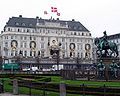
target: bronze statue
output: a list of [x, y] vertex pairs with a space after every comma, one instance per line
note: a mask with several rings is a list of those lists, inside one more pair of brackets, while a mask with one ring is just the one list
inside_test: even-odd
[[[96, 52], [99, 58], [100, 57], [113, 57], [111, 56], [116, 57], [118, 56], [118, 49], [116, 43], [110, 42], [107, 40], [107, 36], [106, 31], [102, 32], [104, 33], [104, 36], [101, 38], [96, 38], [95, 40], [95, 44], [97, 47], [97, 52]], [[111, 51], [108, 51], [109, 50]]]
[[102, 60], [100, 60], [100, 62], [97, 66], [98, 71], [98, 75], [101, 77], [104, 77], [105, 73], [104, 74], [105, 69], [105, 65], [104, 65]]
[[110, 64], [109, 68], [111, 75], [112, 76], [117, 78], [117, 72], [120, 67], [119, 67], [117, 63], [116, 64], [114, 60], [113, 59], [112, 64]]

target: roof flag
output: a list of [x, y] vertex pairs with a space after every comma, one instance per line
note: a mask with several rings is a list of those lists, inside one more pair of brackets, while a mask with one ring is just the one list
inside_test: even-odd
[[47, 15], [49, 13], [46, 11], [44, 11], [44, 14]]
[[57, 16], [60, 16], [60, 13], [57, 12]]
[[57, 12], [57, 8], [55, 7], [51, 7], [51, 12]]

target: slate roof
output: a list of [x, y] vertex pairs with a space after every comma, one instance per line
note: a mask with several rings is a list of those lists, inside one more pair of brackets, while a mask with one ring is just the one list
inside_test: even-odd
[[73, 31], [80, 31], [89, 32], [89, 30], [82, 25], [79, 21], [75, 21], [74, 19], [71, 21], [67, 21], [56, 19], [58, 20], [52, 19], [44, 19], [36, 17], [37, 18], [25, 18], [20, 15], [19, 17], [15, 17], [9, 18], [8, 22], [6, 23], [5, 27], [19, 27], [32, 28], [36, 28], [37, 21], [38, 22], [43, 24], [46, 22], [44, 21], [49, 22], [58, 22], [62, 25], [64, 25], [68, 24], [68, 30]]
[[120, 33], [116, 34], [115, 34], [107, 36], [108, 41], [109, 40], [116, 39], [120, 38]]

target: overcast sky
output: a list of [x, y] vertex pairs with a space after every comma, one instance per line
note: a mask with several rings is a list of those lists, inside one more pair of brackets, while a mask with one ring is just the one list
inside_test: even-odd
[[[9, 18], [13, 16], [17, 16], [21, 15], [24, 17], [36, 18], [36, 16], [42, 17], [43, 19], [50, 18], [51, 16], [54, 18], [59, 18], [62, 20], [70, 20], [75, 19], [76, 21], [80, 21], [92, 34], [93, 37], [96, 37], [103, 36], [103, 31], [105, 31], [106, 30], [108, 35], [110, 35], [115, 34], [120, 32], [120, 0], [1, 0], [0, 3], [0, 31], [2, 31], [5, 25]], [[58, 8], [58, 12], [60, 12], [61, 16], [58, 17], [56, 14], [52, 14], [51, 11], [51, 7], [56, 7]], [[48, 15], [44, 15], [44, 11], [48, 11], [49, 14]]]

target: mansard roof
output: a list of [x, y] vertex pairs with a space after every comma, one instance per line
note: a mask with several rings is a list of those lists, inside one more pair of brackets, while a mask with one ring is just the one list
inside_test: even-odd
[[56, 22], [55, 23], [57, 22], [61, 24], [62, 25], [66, 25], [67, 23], [68, 27], [68, 30], [73, 31], [80, 31], [89, 32], [89, 30], [82, 25], [79, 21], [75, 21], [74, 19], [71, 21], [59, 20], [57, 17], [57, 20], [53, 19], [44, 19], [36, 17], [37, 18], [27, 18], [23, 17], [20, 15], [19, 17], [15, 17], [9, 18], [8, 22], [6, 23], [5, 27], [21, 27], [32, 28], [36, 28], [36, 26], [37, 22], [43, 24], [46, 22], [54, 22], [52, 23]]

